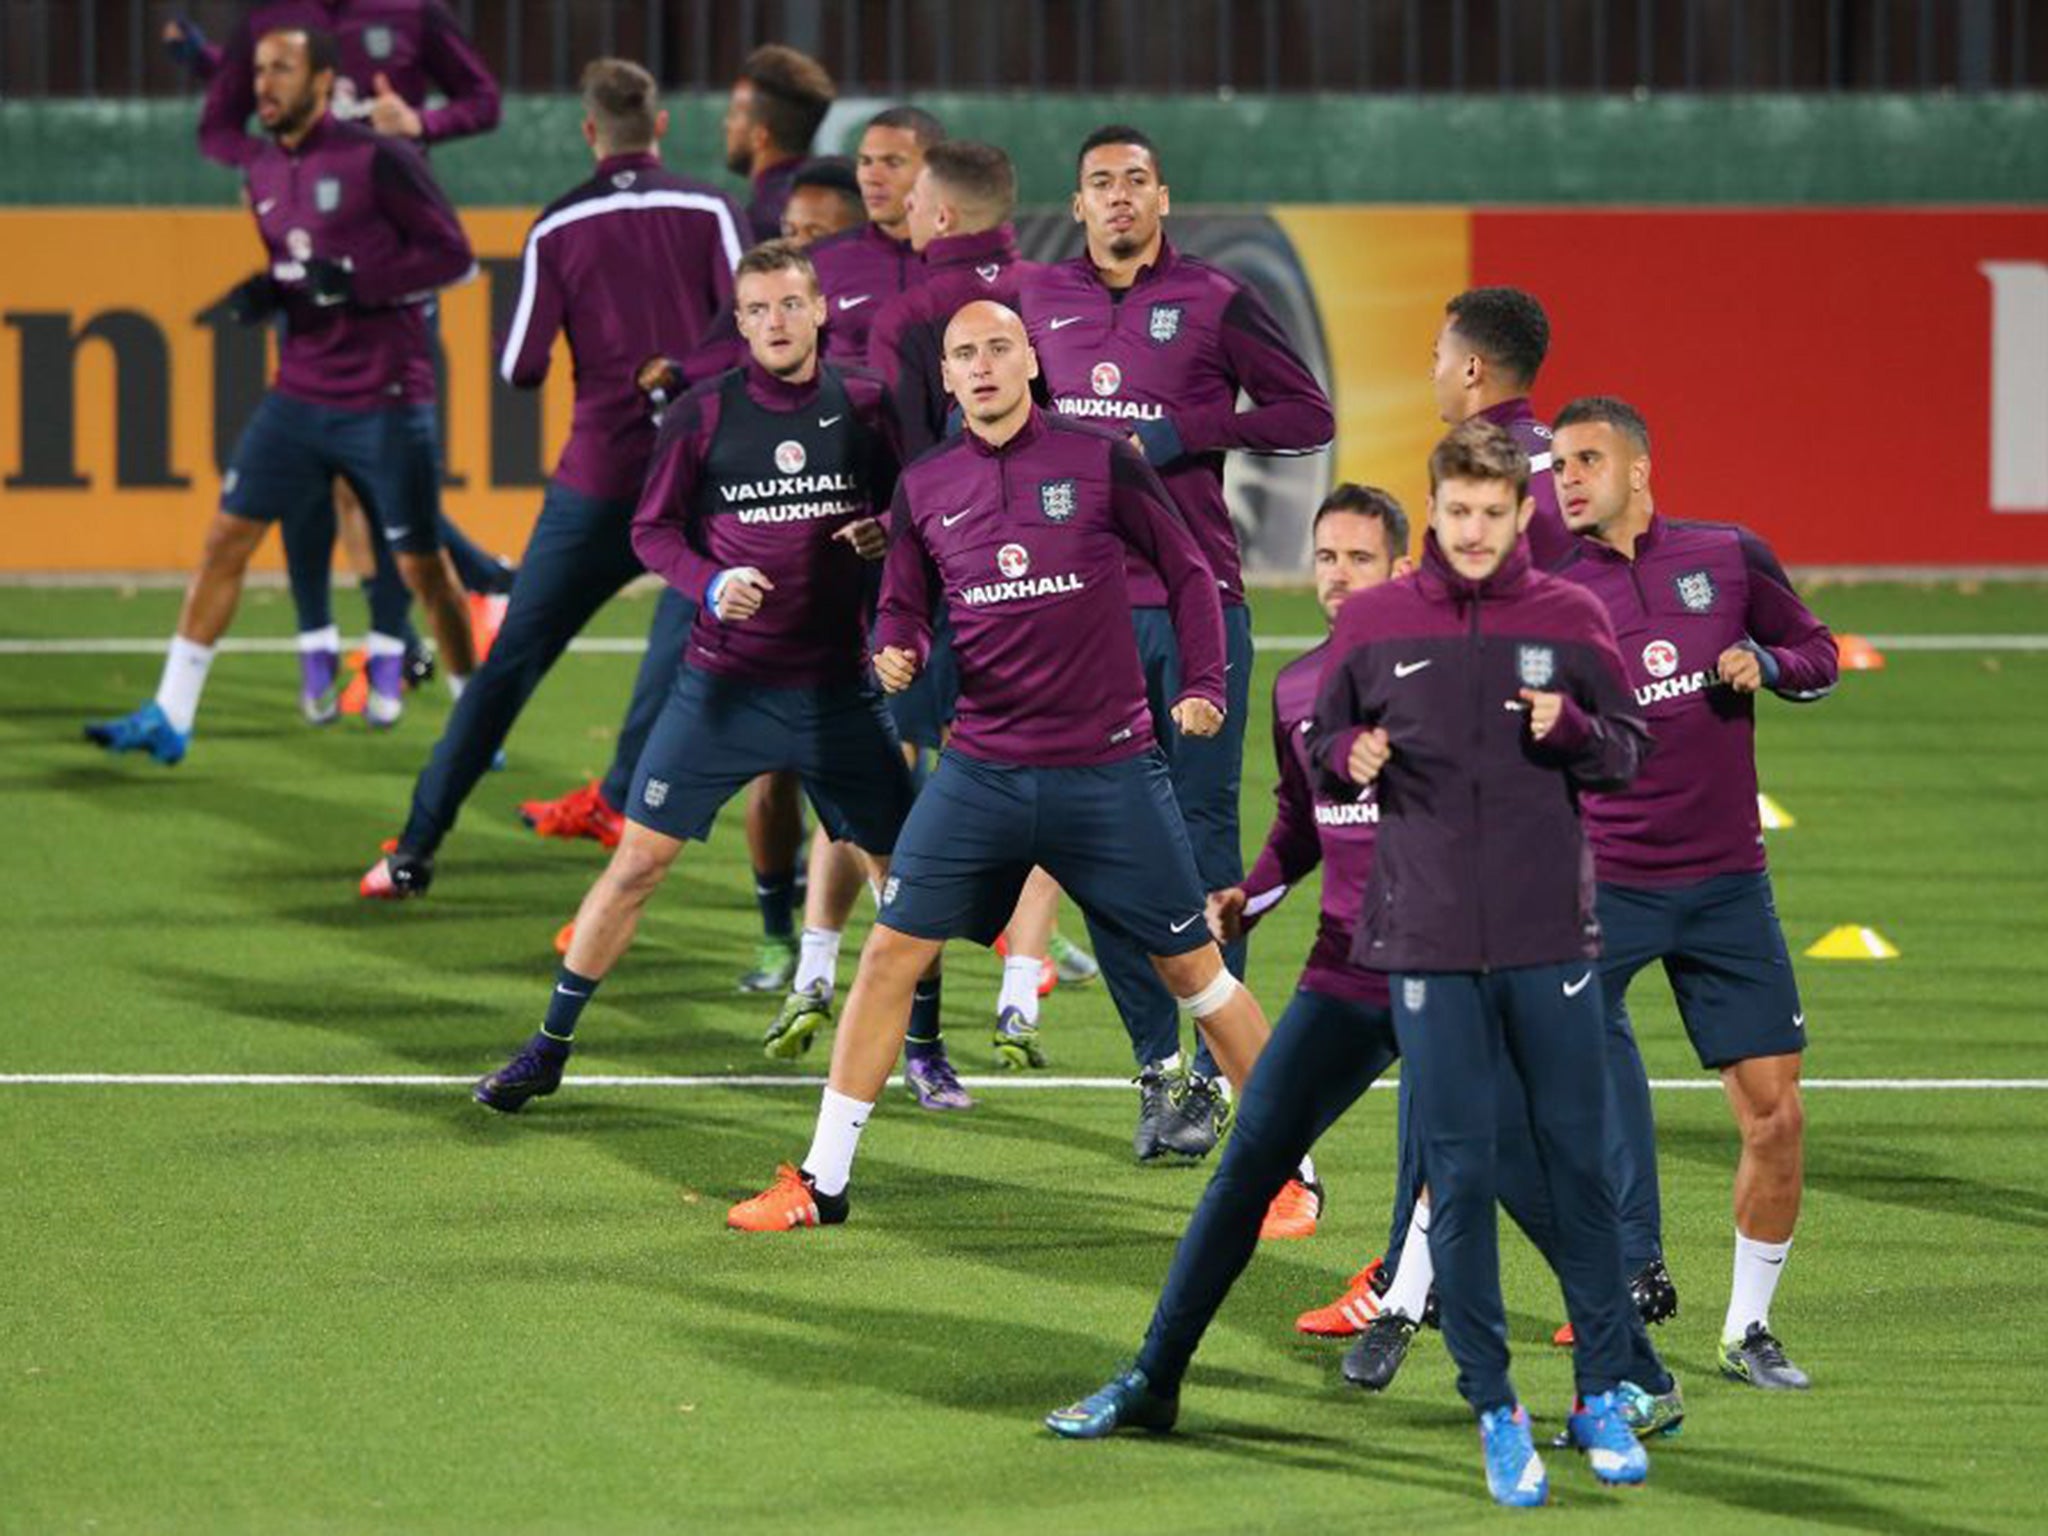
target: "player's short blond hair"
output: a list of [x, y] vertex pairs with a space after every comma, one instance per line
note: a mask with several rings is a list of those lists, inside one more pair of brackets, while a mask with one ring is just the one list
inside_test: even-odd
[[620, 58], [599, 58], [587, 64], [579, 81], [583, 103], [603, 145], [615, 151], [643, 150], [654, 144], [660, 108], [657, 83], [651, 73], [639, 64]]
[[1444, 480], [1494, 481], [1512, 483], [1517, 502], [1527, 495], [1530, 470], [1528, 456], [1504, 428], [1477, 416], [1452, 429], [1432, 450], [1428, 463], [1430, 489], [1433, 494]]

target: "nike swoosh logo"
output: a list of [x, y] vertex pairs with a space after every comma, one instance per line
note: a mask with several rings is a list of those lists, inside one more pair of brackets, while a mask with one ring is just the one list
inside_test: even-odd
[[587, 992], [579, 992], [557, 984], [555, 990], [557, 994], [574, 998], [587, 999], [591, 994]]
[[1589, 971], [1574, 983], [1565, 983], [1562, 987], [1563, 992], [1566, 997], [1576, 997], [1588, 986], [1592, 978], [1592, 972]]
[[1432, 658], [1419, 661], [1395, 664], [1393, 669], [1394, 675], [1397, 679], [1405, 678], [1423, 669], [1432, 664]]
[[973, 512], [973, 507], [948, 515], [942, 515], [940, 522], [942, 527], [949, 528], [960, 520]]
[[819, 418], [819, 427], [822, 429], [828, 429], [843, 418], [843, 414], [826, 417]]
[[267, 198], [256, 204], [255, 213], [260, 217], [265, 215], [276, 206], [276, 198]]
[[1794, 1028], [1803, 1028], [1805, 1017], [1804, 1012], [1794, 1014], [1793, 1020]]
[[1171, 932], [1177, 934], [1184, 931], [1196, 922], [1201, 920], [1202, 914], [1198, 913], [1193, 916], [1179, 923], [1169, 925]]
[[865, 294], [861, 295], [841, 297], [837, 301], [837, 307], [842, 311], [849, 310], [869, 301], [873, 295]]
[[1084, 318], [1080, 316], [1057, 317], [1048, 321], [1048, 330], [1057, 331]]
[[1786, 1261], [1782, 1258], [1773, 1259], [1765, 1258], [1761, 1261], [1774, 1267], [1781, 1267]]
[[1296, 730], [1301, 733], [1307, 733], [1312, 729], [1313, 720], [1302, 720]]

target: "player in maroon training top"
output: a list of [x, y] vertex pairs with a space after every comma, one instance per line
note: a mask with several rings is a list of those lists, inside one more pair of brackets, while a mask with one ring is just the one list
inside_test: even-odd
[[[1022, 310], [1055, 407], [1062, 415], [1102, 423], [1133, 439], [1165, 483], [1211, 566], [1225, 610], [1230, 690], [1225, 730], [1213, 739], [1177, 739], [1162, 729], [1162, 741], [1205, 884], [1212, 890], [1236, 885], [1243, 876], [1237, 806], [1253, 661], [1249, 614], [1244, 606], [1239, 552], [1222, 488], [1227, 453], [1296, 454], [1321, 450], [1332, 437], [1333, 416], [1325, 394], [1263, 303], [1237, 277], [1173, 249], [1161, 223], [1171, 205], [1157, 148], [1143, 132], [1118, 124], [1089, 134], [1078, 155], [1074, 216], [1085, 228], [1086, 248], [1076, 259], [1035, 269], [1022, 285]], [[1208, 1063], [1200, 1058], [1173, 1105], [1167, 1091], [1177, 1081], [1180, 1033], [1173, 1004], [1142, 955], [1120, 936], [1097, 930], [1095, 945], [1140, 1065], [1140, 1118], [1133, 1140], [1136, 1156], [1201, 1155], [1214, 1145], [1229, 1112]], [[1156, 714], [1174, 690], [1181, 667], [1156, 576], [1134, 561], [1129, 576], [1132, 617]], [[1243, 971], [1242, 943], [1226, 949], [1234, 971]]]
[[[199, 568], [187, 593], [156, 700], [128, 717], [88, 727], [90, 737], [114, 751], [146, 750], [167, 764], [183, 756], [214, 649], [234, 616], [248, 562], [274, 520], [300, 529], [316, 547], [331, 547], [334, 536], [332, 482], [341, 475], [354, 485], [382, 538], [376, 547], [387, 570], [392, 560], [432, 617], [453, 680], [470, 671], [469, 631], [455, 579], [437, 539], [439, 487], [432, 422], [435, 379], [424, 308], [436, 291], [475, 269], [466, 236], [415, 147], [333, 119], [327, 108], [335, 78], [334, 44], [327, 34], [293, 29], [266, 34], [256, 45], [257, 108], [271, 141], [243, 165], [246, 194], [269, 257], [264, 270], [235, 288], [229, 308], [247, 323], [283, 316], [276, 377], [236, 447]], [[394, 664], [404, 647], [394, 631], [379, 634]], [[390, 720], [396, 718], [398, 680], [392, 676]]]
[[827, 334], [827, 361], [864, 363], [867, 359], [868, 339], [874, 319], [887, 303], [921, 279], [921, 262], [910, 241], [906, 201], [931, 146], [945, 139], [943, 127], [935, 116], [914, 106], [894, 106], [874, 115], [864, 128], [855, 157], [855, 172], [868, 219], [866, 225], [820, 241], [810, 251], [830, 306]]
[[1551, 481], [1551, 430], [1535, 411], [1529, 397], [1549, 348], [1550, 330], [1547, 316], [1536, 297], [1509, 286], [1471, 289], [1450, 300], [1432, 352], [1431, 379], [1440, 417], [1449, 427], [1477, 417], [1503, 427], [1530, 457], [1530, 494], [1536, 506], [1526, 534], [1532, 560], [1539, 570], [1552, 570], [1574, 547], [1559, 510], [1556, 490]]
[[755, 48], [744, 61], [731, 93], [723, 122], [725, 165], [731, 173], [749, 178], [752, 192], [745, 210], [757, 241], [780, 238], [781, 218], [796, 172], [809, 154], [815, 134], [834, 101], [837, 90], [829, 73], [813, 57], [778, 43]]
[[1624, 1002], [1630, 979], [1651, 961], [1661, 961], [1701, 1065], [1719, 1072], [1743, 1139], [1734, 1192], [1735, 1248], [1733, 1283], [1721, 1335], [1722, 1372], [1759, 1388], [1804, 1388], [1808, 1378], [1785, 1354], [1770, 1326], [1770, 1305], [1789, 1251], [1802, 1191], [1803, 1123], [1799, 1084], [1807, 1021], [1775, 909], [1759, 822], [1754, 738], [1756, 694], [1766, 690], [1794, 703], [1819, 699], [1837, 682], [1838, 658], [1833, 636], [1800, 599], [1767, 544], [1743, 526], [1670, 519], [1652, 503], [1649, 429], [1639, 412], [1621, 400], [1597, 397], [1573, 401], [1557, 418], [1557, 485], [1576, 546], [1558, 573], [1596, 594], [1613, 620], [1637, 703], [1647, 717], [1657, 749], [1625, 792], [1588, 796], [1584, 812], [1597, 867], [1612, 1096], [1619, 1111], [1608, 1139], [1624, 1224], [1625, 1254], [1640, 1291], [1653, 1281], [1672, 1289], [1663, 1266], [1651, 1099]]
[[856, 1144], [902, 1042], [914, 983], [949, 936], [990, 942], [1005, 925], [1031, 867], [1044, 866], [1078, 902], [1132, 934], [1238, 1082], [1245, 1081], [1268, 1032], [1257, 1003], [1228, 972], [1203, 920], [1205, 895], [1156, 742], [1128, 617], [1127, 561], [1136, 553], [1164, 586], [1187, 666], [1170, 708], [1171, 730], [1213, 736], [1222, 725], [1224, 651], [1215, 579], [1157, 478], [1127, 443], [1036, 409], [1028, 388], [1037, 367], [1018, 316], [1000, 305], [976, 301], [955, 316], [946, 338], [946, 371], [967, 429], [908, 468], [899, 486], [874, 661], [884, 687], [901, 688], [916, 675], [928, 642], [933, 589], [943, 587], [952, 613], [961, 678], [960, 711], [951, 741], [905, 826], [838, 1035], [811, 1151], [800, 1168], [784, 1165], [770, 1189], [731, 1208], [728, 1223], [744, 1230], [779, 1231], [843, 1221]]

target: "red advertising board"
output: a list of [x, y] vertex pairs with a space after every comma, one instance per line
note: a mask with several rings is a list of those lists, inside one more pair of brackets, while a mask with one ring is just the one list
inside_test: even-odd
[[1583, 393], [1619, 394], [1643, 411], [1652, 427], [1658, 508], [1669, 515], [1744, 522], [1765, 535], [1788, 563], [1806, 565], [2048, 565], [2048, 211], [1675, 212], [1591, 210], [1474, 213], [1471, 260], [1473, 283], [1523, 286], [1542, 297], [1553, 322], [1553, 344], [1537, 395], [1546, 412]]

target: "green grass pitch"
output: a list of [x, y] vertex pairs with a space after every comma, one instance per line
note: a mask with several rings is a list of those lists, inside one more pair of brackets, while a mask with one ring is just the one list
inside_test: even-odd
[[[457, 1086], [156, 1087], [0, 1084], [9, 1170], [0, 1233], [0, 1532], [240, 1531], [1212, 1532], [1478, 1528], [1496, 1521], [1441, 1340], [1425, 1334], [1393, 1392], [1375, 1400], [1340, 1384], [1336, 1350], [1292, 1330], [1384, 1241], [1392, 1096], [1374, 1094], [1317, 1149], [1333, 1199], [1320, 1235], [1262, 1251], [1196, 1361], [1177, 1435], [1089, 1446], [1054, 1442], [1038, 1416], [1097, 1384], [1135, 1345], [1203, 1173], [1133, 1165], [1130, 1091], [987, 1089], [971, 1116], [922, 1116], [897, 1089], [867, 1134], [848, 1228], [761, 1240], [723, 1231], [723, 1208], [806, 1147], [816, 1087], [594, 1088], [575, 1085], [512, 1120], [487, 1114]], [[632, 672], [624, 655], [570, 655], [542, 691], [445, 851], [432, 897], [400, 908], [359, 903], [353, 880], [394, 830], [446, 706], [429, 692], [391, 735], [298, 724], [289, 655], [227, 655], [216, 667], [191, 758], [177, 770], [99, 757], [78, 736], [83, 718], [127, 710], [154, 688], [154, 657], [0, 653], [5, 1073], [480, 1074], [532, 1030], [555, 962], [548, 942], [599, 866], [596, 848], [533, 840], [511, 809], [601, 769]], [[1571, 1457], [1551, 1458], [1556, 1529], [1951, 1533], [2038, 1530], [2048, 1434], [2032, 1396], [2048, 1369], [2039, 1286], [2048, 1254], [2048, 1092], [1832, 1089], [1809, 1094], [1809, 1197], [1775, 1319], [1816, 1390], [1773, 1397], [1717, 1381], [1711, 1361], [1728, 1279], [1733, 1134], [1717, 1091], [1659, 1091], [1669, 1248], [1684, 1310], [1658, 1337], [1687, 1388], [1692, 1415], [1638, 1492], [1603, 1492]], [[1875, 926], [1904, 952], [1889, 964], [1801, 963], [1816, 1079], [2047, 1078], [2048, 653], [1975, 648], [1897, 652], [1813, 709], [1763, 704], [1764, 785], [1799, 821], [1771, 839], [1781, 912], [1796, 951], [1838, 922]], [[581, 1073], [803, 1075], [760, 1058], [763, 1007], [732, 992], [756, 930], [737, 823], [688, 855], [583, 1026]], [[1828, 586], [1811, 596], [1838, 630], [1917, 635], [2048, 632], [2048, 589]], [[175, 593], [2, 588], [0, 640], [166, 635]], [[1506, 1240], [1520, 1390], [1552, 1430], [1570, 1389], [1554, 1285], [1519, 1238]], [[1053, 997], [1045, 1039], [1060, 1074], [1127, 1075], [1128, 1052], [1099, 986]], [[961, 950], [945, 994], [955, 1060], [983, 1074], [996, 966]], [[1313, 893], [1301, 891], [1258, 935], [1252, 982], [1277, 1012], [1307, 944]], [[1633, 996], [1652, 1076], [1701, 1080], [1654, 975]], [[1264, 651], [1245, 784], [1247, 846], [1263, 832], [1272, 781], [1263, 684], [1283, 655]], [[1317, 629], [1302, 593], [1258, 599], [1261, 634]], [[284, 594], [256, 591], [236, 634], [287, 634]], [[600, 617], [598, 634], [642, 633], [652, 604], [629, 596]]]

